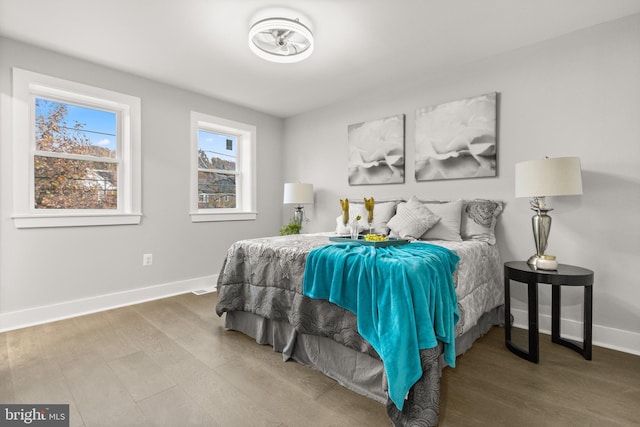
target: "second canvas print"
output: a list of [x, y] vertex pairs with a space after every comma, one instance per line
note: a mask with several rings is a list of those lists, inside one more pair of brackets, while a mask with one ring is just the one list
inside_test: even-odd
[[497, 92], [418, 109], [415, 118], [415, 181], [486, 177], [496, 176], [497, 151], [496, 134], [496, 104]]

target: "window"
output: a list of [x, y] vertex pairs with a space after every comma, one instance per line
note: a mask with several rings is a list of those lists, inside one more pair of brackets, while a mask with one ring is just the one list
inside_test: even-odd
[[255, 203], [255, 126], [194, 112], [191, 112], [191, 154], [192, 158], [191, 199], [191, 216], [193, 222], [235, 220], [256, 220]]
[[236, 179], [238, 175], [237, 166], [237, 137], [233, 135], [226, 135], [198, 128], [198, 197], [198, 209], [222, 209], [227, 208], [232, 209], [236, 208]]
[[34, 171], [34, 209], [117, 209], [117, 185], [118, 171], [121, 162], [117, 157], [116, 137], [117, 117], [116, 113], [35, 97], [35, 138]]
[[140, 223], [140, 100], [135, 97], [13, 68], [14, 110], [14, 223], [19, 228], [127, 224]]

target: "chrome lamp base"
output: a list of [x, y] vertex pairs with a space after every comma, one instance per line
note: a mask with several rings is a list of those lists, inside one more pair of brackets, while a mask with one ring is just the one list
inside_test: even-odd
[[295, 223], [301, 224], [303, 224], [302, 223], [304, 219], [304, 208], [302, 205], [298, 205], [295, 209], [293, 218]]
[[532, 226], [536, 250], [536, 254], [530, 257], [527, 262], [533, 269], [552, 270], [557, 269], [557, 262], [555, 256], [545, 255], [545, 251], [547, 247], [549, 234], [552, 221], [551, 217], [547, 213], [553, 209], [546, 208], [544, 197], [536, 197], [531, 202], [531, 208], [537, 213], [532, 218]]

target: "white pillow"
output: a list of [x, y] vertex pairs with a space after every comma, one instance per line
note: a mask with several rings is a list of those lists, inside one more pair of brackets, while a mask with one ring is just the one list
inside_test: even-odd
[[462, 241], [460, 232], [461, 222], [461, 214], [464, 200], [457, 200], [447, 203], [424, 203], [434, 214], [441, 217], [440, 221], [430, 229], [425, 232], [420, 238], [422, 240], [435, 240]]
[[[396, 209], [396, 202], [376, 202], [374, 205], [374, 215], [372, 227], [373, 233], [388, 235], [389, 231], [388, 222], [395, 213]], [[349, 211], [349, 223], [351, 223], [359, 214], [362, 218], [358, 222], [358, 232], [369, 232], [369, 226], [367, 221], [368, 213], [363, 202], [350, 202]], [[345, 225], [341, 222], [343, 218], [341, 214], [336, 220], [337, 225], [336, 230], [336, 234], [349, 234], [349, 224]]]
[[396, 214], [389, 220], [388, 225], [391, 231], [392, 235], [407, 239], [418, 239], [428, 230], [440, 221], [440, 217], [436, 215], [428, 208], [413, 196], [409, 201], [398, 206]]

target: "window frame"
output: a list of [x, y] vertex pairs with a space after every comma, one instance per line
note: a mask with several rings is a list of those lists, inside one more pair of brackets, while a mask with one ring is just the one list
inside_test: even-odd
[[[141, 139], [140, 98], [75, 82], [13, 67], [13, 211], [12, 218], [17, 228], [62, 227], [139, 224], [141, 219]], [[117, 113], [117, 138], [116, 157], [118, 161], [117, 209], [36, 209], [35, 202], [34, 158], [42, 153], [36, 150], [35, 101], [37, 97], [44, 99]], [[54, 153], [53, 157], [60, 156]]]
[[[191, 157], [190, 180], [190, 214], [192, 222], [232, 221], [257, 220], [256, 201], [256, 175], [255, 171], [256, 145], [256, 127], [249, 124], [197, 112], [191, 110], [191, 146], [190, 153]], [[236, 137], [237, 144], [236, 165], [236, 208], [198, 208], [199, 199], [198, 188], [198, 130], [233, 136]], [[227, 173], [232, 171], [223, 171]]]

